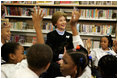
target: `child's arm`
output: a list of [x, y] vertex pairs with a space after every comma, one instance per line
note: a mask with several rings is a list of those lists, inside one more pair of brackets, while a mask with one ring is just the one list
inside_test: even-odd
[[81, 10], [77, 11], [78, 10], [74, 10], [72, 13], [72, 17], [70, 21], [70, 25], [72, 30], [73, 36], [79, 35], [78, 34], [76, 27], [78, 21], [81, 15]]
[[90, 54], [91, 42], [92, 41], [88, 38], [86, 41], [87, 48], [88, 54]]
[[39, 12], [40, 7], [38, 7], [38, 11], [36, 13], [36, 9], [34, 7], [34, 13], [32, 13], [32, 18], [34, 26], [36, 32], [37, 38], [37, 43], [39, 43], [44, 44], [44, 40], [43, 35], [41, 29], [41, 22], [44, 16], [44, 13], [42, 13], [43, 11], [42, 9], [40, 13]]
[[73, 38], [73, 44], [75, 49], [77, 45], [82, 45], [84, 48], [84, 45], [81, 38], [80, 37], [77, 31], [77, 30], [76, 26], [79, 19], [81, 15], [81, 11], [80, 10], [78, 11], [74, 10], [72, 13], [72, 19], [70, 21], [70, 25], [72, 30]]

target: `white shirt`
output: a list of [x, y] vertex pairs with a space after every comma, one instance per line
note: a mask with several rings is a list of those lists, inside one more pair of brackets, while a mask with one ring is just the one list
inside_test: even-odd
[[22, 67], [18, 69], [17, 69], [12, 78], [39, 78], [38, 75], [28, 68], [28, 66], [26, 67], [22, 68], [24, 67]]
[[103, 48], [96, 48], [92, 50], [91, 51], [90, 56], [92, 56], [93, 65], [98, 66], [98, 62], [102, 56], [103, 57], [105, 55], [109, 54], [112, 55], [110, 54], [115, 55], [117, 54], [112, 50], [105, 51], [101, 49]]
[[26, 68], [27, 66], [27, 62], [25, 58], [24, 61], [23, 59], [20, 63], [14, 64], [5, 64], [1, 65], [1, 78], [12, 78], [17, 69], [22, 68]]
[[17, 69], [21, 67], [24, 68], [28, 66], [27, 59], [22, 60], [19, 64], [18, 62], [16, 65]]
[[12, 78], [13, 73], [15, 72], [16, 68], [15, 69], [16, 64], [4, 64], [2, 65], [1, 66], [1, 78]]
[[65, 31], [66, 30], [62, 31], [59, 31], [57, 28], [56, 30], [59, 35], [64, 35]]
[[89, 66], [86, 66], [85, 70], [81, 76], [78, 78], [91, 78], [92, 74], [91, 76], [91, 70]]
[[81, 35], [75, 35], [77, 36], [73, 36], [73, 44], [75, 49], [77, 45], [82, 45], [84, 47], [83, 41], [82, 40], [80, 36]]

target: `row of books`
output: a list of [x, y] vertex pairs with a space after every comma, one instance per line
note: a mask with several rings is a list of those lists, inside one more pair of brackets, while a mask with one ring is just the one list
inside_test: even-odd
[[117, 5], [117, 1], [80, 1], [80, 3], [78, 4], [85, 5]]
[[117, 5], [117, 1], [2, 1], [2, 3], [11, 3], [24, 4], [61, 4], [59, 5], [63, 4], [67, 4], [72, 5], [70, 4], [77, 5], [75, 4], [80, 5]]
[[28, 26], [26, 22], [10, 22], [11, 24], [11, 29], [15, 29], [19, 30], [28, 29], [28, 27], [26, 26]]
[[[11, 15], [15, 16], [13, 15], [18, 16], [31, 16], [31, 12], [33, 12], [33, 8], [19, 7], [5, 7], [5, 14], [7, 15]], [[46, 15], [45, 13], [45, 16], [51, 15], [57, 11], [60, 11], [60, 9], [52, 8], [48, 9], [50, 8], [44, 8], [43, 11], [45, 11]]]
[[31, 12], [32, 12], [31, 8], [27, 8], [17, 7], [5, 7], [5, 14], [7, 15], [11, 15], [15, 16], [13, 15], [18, 16], [31, 16]]
[[[30, 46], [33, 44], [36, 44], [37, 40], [36, 36], [33, 36], [21, 35], [12, 34], [11, 37], [10, 42], [17, 42], [24, 45], [25, 44], [27, 43], [31, 45], [27, 45]], [[45, 37], [44, 35], [44, 41], [48, 40], [47, 39], [46, 35]]]
[[85, 34], [89, 33], [90, 34], [95, 34], [104, 35], [108, 35], [112, 34], [113, 26], [111, 25], [103, 25], [99, 26], [95, 25], [90, 25], [82, 24], [78, 24], [77, 27], [78, 32]]
[[[79, 9], [79, 10], [81, 10], [81, 17], [80, 18], [90, 18], [90, 19], [116, 19], [117, 18], [117, 10], [111, 10], [111, 9], [103, 10], [103, 9]], [[71, 16], [72, 14], [73, 9], [60, 9], [60, 11], [61, 11], [67, 14], [68, 16]], [[78, 9], [77, 9], [78, 10]]]
[[[91, 40], [91, 49], [96, 48], [100, 48], [100, 41]], [[86, 44], [87, 44], [86, 40], [82, 40], [85, 47], [86, 48], [87, 48]]]
[[54, 1], [2, 1], [2, 3], [9, 3], [22, 4], [54, 4]]
[[[109, 10], [95, 9], [81, 9], [81, 18], [92, 18], [99, 19], [97, 18], [104, 19], [116, 19], [116, 15], [117, 11], [116, 10], [112, 10], [108, 9]], [[26, 8], [20, 7], [6, 7], [5, 10], [5, 14], [9, 16], [9, 15], [16, 16], [31, 16], [31, 12], [33, 12], [33, 8], [28, 8], [24, 7]], [[47, 14], [44, 16], [49, 16], [54, 14], [52, 13], [55, 13], [56, 11], [60, 11], [63, 9], [59, 9], [53, 8], [54, 9], [50, 8], [52, 9], [47, 8], [44, 8], [43, 11]], [[62, 11], [68, 14], [69, 17], [72, 13], [72, 9], [68, 12], [64, 10]]]
[[[33, 29], [33, 25], [28, 25], [28, 23], [26, 22], [10, 22], [11, 24], [11, 29], [18, 30], [22, 30]], [[55, 27], [51, 24], [53, 23], [48, 22], [50, 23], [45, 22], [41, 25], [43, 30], [46, 30], [51, 31], [55, 30]], [[31, 26], [32, 26], [32, 27], [31, 28]]]
[[30, 36], [20, 35], [12, 35], [10, 41], [13, 42], [17, 42], [21, 44], [28, 43], [30, 43], [35, 44], [37, 40], [38, 39], [34, 36]]
[[104, 19], [113, 19], [117, 17], [112, 17], [115, 12], [115, 10], [109, 10], [111, 9], [106, 10], [98, 9], [82, 9], [81, 12], [81, 17], [84, 18], [92, 18], [99, 19], [97, 18]]

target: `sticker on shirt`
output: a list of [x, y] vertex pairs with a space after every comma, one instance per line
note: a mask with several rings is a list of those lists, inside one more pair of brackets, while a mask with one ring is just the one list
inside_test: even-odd
[[66, 38], [70, 38], [70, 36], [66, 36]]

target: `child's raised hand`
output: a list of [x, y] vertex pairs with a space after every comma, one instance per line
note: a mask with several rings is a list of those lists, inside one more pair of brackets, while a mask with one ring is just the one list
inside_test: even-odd
[[40, 7], [38, 5], [38, 9], [36, 13], [36, 10], [34, 6], [34, 13], [32, 13], [32, 18], [34, 25], [34, 26], [36, 29], [39, 25], [40, 27], [40, 22], [41, 22], [45, 14], [44, 15], [42, 8], [40, 13], [39, 14]]
[[81, 10], [77, 11], [78, 10], [74, 10], [72, 13], [72, 17], [70, 21], [70, 24], [73, 25], [77, 23], [81, 15]]
[[91, 39], [89, 37], [87, 41], [86, 39], [86, 44], [88, 49], [92, 48], [91, 47]]

